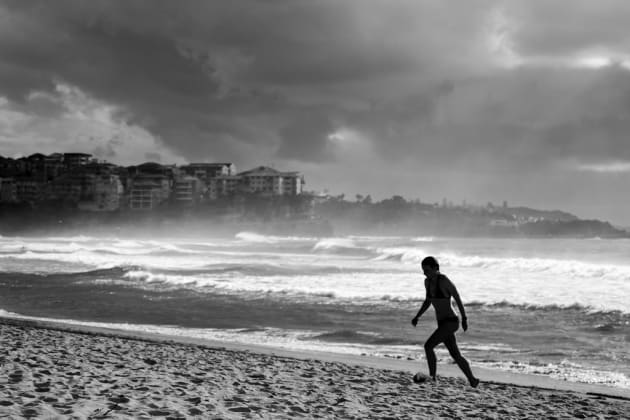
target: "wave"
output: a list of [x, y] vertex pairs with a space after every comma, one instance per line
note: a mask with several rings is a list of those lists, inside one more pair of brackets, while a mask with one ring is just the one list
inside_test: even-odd
[[100, 240], [105, 239], [112, 239], [110, 238], [99, 238], [82, 235], [76, 235], [78, 236], [64, 237], [46, 237], [45, 239], [53, 241], [61, 241], [80, 242], [84, 242]]
[[235, 238], [242, 242], [257, 243], [267, 243], [272, 244], [280, 242], [290, 242], [309, 241], [313, 241], [317, 239], [310, 237], [286, 236], [278, 236], [258, 234], [258, 233], [243, 231], [245, 232], [240, 232], [235, 235]]
[[[181, 270], [155, 270], [137, 266], [129, 267], [117, 267], [74, 274], [70, 278], [93, 279], [109, 277], [113, 279], [123, 279], [129, 281], [129, 286], [144, 287], [148, 284], [156, 283], [166, 286], [200, 289], [201, 292], [225, 294], [247, 298], [261, 296], [294, 302], [311, 301], [321, 303], [345, 305], [382, 305], [405, 308], [419, 305], [424, 298], [413, 293], [401, 294], [381, 293], [369, 287], [352, 287], [352, 282], [344, 288], [339, 286], [342, 281], [354, 278], [368, 277], [379, 278], [381, 273], [368, 270], [349, 273], [334, 266], [308, 267], [295, 267], [267, 264], [213, 264], [199, 269]], [[547, 313], [564, 313], [571, 317], [581, 314], [589, 317], [589, 323], [602, 326], [601, 331], [612, 328], [622, 327], [630, 321], [630, 313], [614, 307], [604, 308], [569, 301], [565, 304], [555, 303], [524, 303], [516, 301], [491, 300], [475, 300], [465, 303], [467, 307], [491, 310], [502, 310]]]
[[189, 254], [199, 254], [204, 252], [168, 243], [162, 243], [151, 241], [144, 242], [124, 240], [125, 241], [117, 241], [110, 244], [98, 243], [90, 245], [83, 243], [79, 244], [74, 242], [66, 243], [31, 242], [33, 243], [15, 242], [4, 244], [0, 244], [0, 254], [5, 256], [31, 254], [36, 258], [38, 254], [76, 254], [85, 252], [95, 254], [118, 255], [166, 255]]
[[123, 276], [127, 273], [136, 269], [138, 267], [130, 266], [116, 266], [114, 267], [82, 271], [66, 272], [33, 272], [29, 273], [21, 272], [0, 272], [0, 279], [37, 279], [41, 280], [50, 279], [66, 279], [70, 282], [77, 279], [96, 278], [119, 278]]
[[269, 236], [262, 235], [250, 232], [240, 232], [235, 235], [236, 239], [246, 242], [257, 243], [273, 243], [277, 242], [275, 239]]
[[314, 245], [313, 250], [319, 250], [342, 249], [354, 249], [359, 248], [353, 239], [347, 238], [327, 238], [319, 241]]
[[421, 263], [422, 259], [426, 257], [427, 253], [422, 249], [418, 248], [398, 247], [394, 248], [379, 248], [375, 250], [376, 256], [373, 260], [378, 261], [387, 260], [394, 261], [399, 261], [405, 263]]
[[474, 366], [524, 374], [546, 376], [556, 379], [566, 381], [609, 386], [627, 389], [630, 389], [630, 378], [622, 373], [616, 372], [597, 370], [581, 366], [581, 365], [564, 360], [559, 363], [541, 363], [517, 361], [493, 361], [488, 360], [481, 362], [474, 362], [470, 363]]
[[[225, 263], [218, 264], [208, 264], [204, 266], [195, 268], [159, 269], [136, 265], [116, 265], [94, 269], [65, 272], [0, 272], [0, 279], [23, 278], [43, 279], [52, 278], [64, 278], [71, 282], [76, 279], [88, 280], [94, 278], [124, 279], [147, 282], [159, 282], [177, 284], [196, 284], [203, 286], [210, 284], [215, 280], [222, 281], [233, 278], [247, 278], [252, 279], [270, 277], [286, 277], [291, 278], [295, 276], [307, 277], [312, 276], [323, 276], [348, 272], [339, 267], [330, 265], [322, 266], [291, 266], [266, 263], [255, 264]], [[370, 268], [357, 269], [367, 273], [374, 272]]]
[[376, 345], [419, 345], [423, 343], [418, 340], [410, 340], [394, 337], [389, 337], [376, 333], [364, 331], [358, 331], [347, 329], [326, 332], [311, 336], [308, 339], [329, 342], [333, 342], [356, 343]]
[[[591, 263], [569, 259], [565, 260], [546, 258], [504, 257], [470, 256], [450, 252], [442, 252], [435, 254], [441, 265], [453, 269], [475, 269], [492, 270], [502, 273], [540, 273], [563, 277], [593, 279], [595, 278], [630, 281], [630, 265], [604, 264]], [[377, 248], [375, 260], [387, 260], [400, 261], [404, 263], [420, 264], [422, 259], [429, 254], [423, 249], [415, 247], [396, 247], [394, 248]]]
[[351, 238], [328, 238], [319, 240], [313, 247], [312, 251], [316, 253], [321, 253], [351, 256], [370, 256], [374, 255], [374, 248], [365, 246], [360, 246]]
[[605, 331], [618, 327], [630, 325], [630, 313], [615, 309], [603, 310], [592, 306], [575, 303], [563, 305], [557, 304], [546, 304], [542, 305], [536, 304], [528, 304], [514, 303], [506, 301], [494, 302], [487, 302], [473, 301], [465, 304], [466, 307], [475, 307], [489, 309], [504, 309], [546, 313], [564, 312], [583, 315], [592, 318], [601, 318], [604, 322], [601, 324], [597, 324], [594, 328]]
[[417, 237], [412, 239], [413, 242], [434, 242], [435, 240], [435, 238], [430, 236], [426, 237]]

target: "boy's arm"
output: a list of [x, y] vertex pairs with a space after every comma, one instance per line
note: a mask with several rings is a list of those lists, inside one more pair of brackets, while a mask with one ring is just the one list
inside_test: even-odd
[[430, 304], [430, 300], [427, 281], [425, 278], [425, 299], [416, 315], [412, 320], [412, 325], [415, 327], [417, 324], [418, 320], [423, 313], [429, 308]]
[[454, 298], [458, 308], [458, 310], [462, 319], [462, 326], [465, 332], [467, 329], [467, 319], [465, 309], [456, 287], [448, 278], [447, 288], [451, 296]]

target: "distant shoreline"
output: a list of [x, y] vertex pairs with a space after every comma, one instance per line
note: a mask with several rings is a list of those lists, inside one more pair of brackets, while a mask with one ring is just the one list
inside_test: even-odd
[[293, 212], [270, 199], [239, 207], [206, 206], [187, 208], [160, 207], [150, 211], [121, 210], [109, 212], [92, 212], [50, 204], [42, 208], [19, 205], [0, 205], [0, 235], [40, 235], [68, 233], [83, 234], [98, 234], [109, 233], [130, 235], [147, 233], [158, 234], [230, 236], [243, 231], [279, 236], [310, 236], [323, 237], [357, 235], [384, 236], [407, 236], [537, 238], [630, 238], [630, 232], [614, 227], [608, 222], [597, 220], [582, 220], [571, 214], [558, 211], [544, 211], [525, 208], [513, 208], [487, 209], [480, 213], [402, 201], [395, 205], [385, 203], [367, 204], [331, 200], [306, 212]]
[[330, 221], [325, 219], [279, 219], [266, 221], [244, 220], [235, 220], [231, 218], [195, 217], [170, 218], [152, 217], [143, 218], [136, 215], [129, 217], [100, 217], [89, 216], [76, 220], [66, 218], [55, 221], [36, 218], [17, 218], [0, 220], [0, 235], [8, 237], [15, 236], [110, 236], [140, 238], [145, 236], [206, 237], [232, 237], [239, 232], [250, 232], [263, 235], [317, 237], [352, 236], [399, 236], [404, 237], [425, 236], [461, 238], [550, 239], [630, 239], [630, 233], [624, 231], [602, 232], [595, 229], [573, 231], [567, 228], [560, 233], [530, 232], [502, 229], [480, 229], [473, 231], [451, 227], [443, 229], [433, 226], [412, 225], [346, 226], [341, 222]]

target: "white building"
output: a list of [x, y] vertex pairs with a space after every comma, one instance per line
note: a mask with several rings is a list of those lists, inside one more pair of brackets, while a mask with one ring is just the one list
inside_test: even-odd
[[304, 183], [303, 176], [297, 172], [281, 172], [273, 168], [261, 166], [251, 170], [240, 173], [234, 176], [219, 176], [212, 179], [209, 186], [209, 194], [211, 199], [215, 199], [221, 196], [234, 194], [245, 193], [258, 194], [266, 196], [291, 195], [297, 195], [302, 193], [302, 187]]

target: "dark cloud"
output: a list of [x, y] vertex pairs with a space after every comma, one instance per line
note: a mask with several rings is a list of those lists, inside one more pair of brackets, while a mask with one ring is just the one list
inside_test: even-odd
[[281, 141], [276, 154], [280, 157], [301, 161], [312, 162], [324, 161], [334, 159], [333, 147], [329, 137], [334, 133], [335, 128], [330, 118], [326, 115], [316, 112], [309, 112], [301, 115], [292, 119], [290, 123], [280, 129], [280, 135]]

